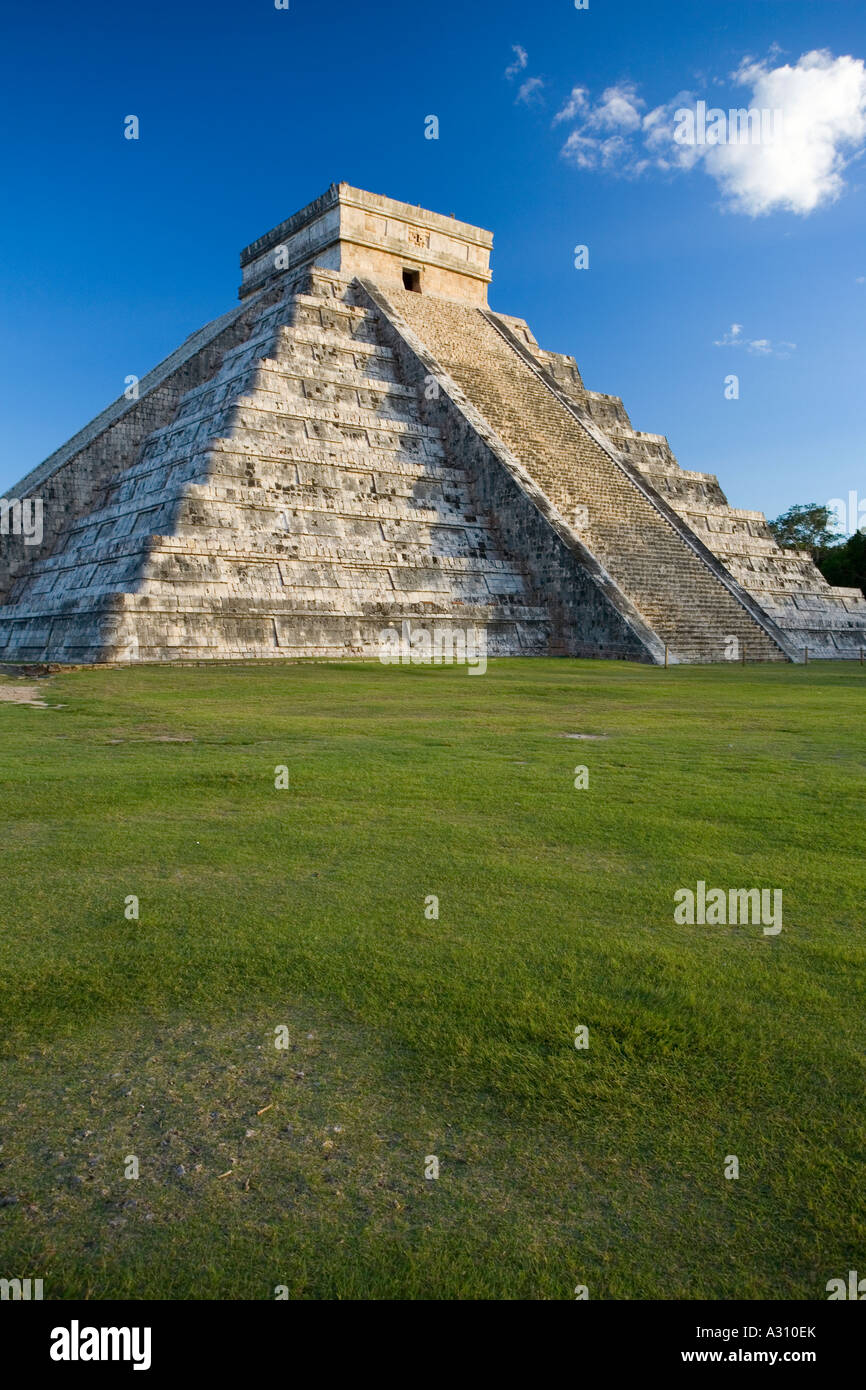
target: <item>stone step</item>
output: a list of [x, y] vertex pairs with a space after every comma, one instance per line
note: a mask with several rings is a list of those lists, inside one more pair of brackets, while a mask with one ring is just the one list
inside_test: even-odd
[[230, 432], [236, 438], [239, 431], [278, 436], [321, 435], [320, 425], [337, 431], [337, 439], [344, 433], [390, 441], [430, 439], [439, 442], [438, 432], [413, 418], [387, 416], [371, 408], [292, 395], [281, 398], [267, 392], [253, 392], [240, 395], [213, 413], [172, 423], [151, 432], [140, 455], [142, 463], [182, 452], [187, 453], [204, 440]]
[[[182, 532], [148, 538], [164, 548], [176, 547], [183, 552], [226, 555], [234, 559], [317, 559], [335, 563], [413, 566], [422, 565], [457, 572], [477, 570], [489, 573], [527, 573], [524, 564], [501, 556], [496, 549], [485, 546], [490, 536], [480, 527], [438, 527], [428, 535], [420, 528], [401, 528], [392, 532], [384, 524], [369, 529], [369, 536], [359, 533], [330, 534], [320, 529], [303, 530], [299, 527], [278, 537], [277, 533], [234, 535], [227, 529], [220, 533], [193, 526]], [[129, 554], [136, 543], [131, 540]]]
[[[196, 550], [183, 544], [183, 537], [172, 536], [170, 542], [157, 537], [147, 554], [146, 563], [154, 574], [156, 562], [188, 577], [230, 578], [240, 569], [247, 568], [261, 579], [268, 577], [279, 585], [308, 587], [324, 574], [338, 588], [368, 587], [384, 578], [386, 591], [427, 588], [442, 592], [468, 587], [500, 594], [523, 593], [526, 587], [525, 572], [505, 561], [487, 563], [484, 557], [455, 555], [432, 557], [421, 553], [406, 556], [393, 553], [317, 554], [265, 551], [251, 553], [245, 549], [233, 552], [227, 547], [217, 552], [207, 547]], [[94, 562], [94, 569], [128, 562], [130, 557], [116, 557], [113, 561]]]
[[346, 446], [344, 441], [323, 441], [305, 436], [288, 443], [274, 437], [256, 447], [222, 437], [209, 440], [196, 451], [169, 462], [153, 458], [137, 463], [106, 489], [103, 510], [122, 505], [127, 509], [131, 501], [157, 494], [164, 496], [192, 482], [208, 477], [234, 476], [248, 478], [250, 466], [257, 463], [260, 470], [273, 466], [274, 476], [284, 468], [293, 469], [296, 482], [313, 476], [313, 470], [321, 463], [355, 474], [361, 472], [384, 478], [392, 476], [422, 480], [452, 477], [457, 485], [466, 480], [465, 469], [447, 465], [441, 441], [432, 437], [418, 441], [416, 436], [406, 436], [396, 444], [382, 439], [373, 444]]
[[[462, 510], [444, 501], [417, 501], [410, 507], [401, 499], [390, 495], [361, 498], [348, 497], [344, 492], [331, 498], [319, 492], [315, 497], [295, 493], [282, 498], [270, 496], [258, 506], [253, 500], [244, 499], [242, 510], [267, 529], [293, 531], [295, 518], [314, 519], [317, 527], [343, 521], [350, 531], [361, 520], [377, 530], [381, 522], [396, 522], [410, 526], [419, 523], [457, 528], [479, 526], [478, 514], [468, 508]], [[238, 528], [238, 500], [213, 497], [209, 486], [189, 489], [181, 500], [177, 523], [183, 525]]]
[[276, 360], [284, 361], [283, 352], [290, 353], [293, 348], [312, 348], [326, 356], [330, 350], [339, 357], [353, 355], [356, 362], [365, 364], [361, 370], [383, 369], [394, 370], [394, 354], [392, 349], [374, 339], [370, 341], [349, 337], [330, 328], [316, 331], [307, 324], [279, 325], [274, 335], [277, 356]]
[[97, 511], [69, 528], [52, 554], [69, 558], [75, 551], [88, 551], [132, 537], [159, 533], [161, 521], [202, 526], [209, 520], [212, 528], [239, 529], [245, 512], [250, 525], [273, 533], [305, 530], [305, 521], [319, 527], [326, 525], [338, 534], [341, 519], [350, 535], [359, 521], [368, 521], [377, 532], [380, 525], [388, 528], [381, 534], [398, 535], [393, 526], [408, 527], [410, 532], [430, 526], [477, 532], [489, 529], [489, 518], [475, 510], [469, 494], [458, 485], [433, 481], [410, 494], [395, 486], [386, 492], [290, 484], [275, 488], [241, 487], [234, 478], [224, 484], [218, 479], [201, 484], [189, 483], [154, 504], [117, 503]]
[[185, 502], [208, 500], [247, 510], [283, 508], [341, 513], [347, 516], [365, 514], [377, 519], [382, 516], [417, 520], [433, 513], [440, 516], [459, 512], [474, 520], [474, 507], [468, 487], [449, 480], [430, 479], [405, 481], [398, 479], [391, 487], [378, 489], [369, 479], [363, 482], [360, 474], [350, 479], [342, 479], [329, 485], [317, 478], [308, 482], [287, 481], [275, 487], [239, 486], [237, 480], [209, 479], [206, 483], [190, 482], [184, 486], [182, 497]]
[[378, 318], [376, 312], [367, 306], [348, 302], [345, 298], [327, 297], [304, 292], [297, 292], [292, 295], [292, 302], [295, 313], [311, 311], [315, 314], [324, 312], [337, 321], [355, 324], [363, 323], [375, 325]]
[[377, 315], [368, 308], [349, 304], [344, 301], [297, 293], [293, 298], [291, 326], [315, 329], [333, 333], [356, 340], [378, 343]]
[[273, 356], [263, 356], [233, 376], [226, 376], [194, 388], [183, 397], [173, 427], [210, 416], [227, 403], [251, 392], [262, 393], [279, 401], [296, 397], [330, 401], [373, 410], [381, 410], [387, 401], [397, 413], [417, 407], [417, 393], [397, 381], [368, 375], [353, 366], [327, 368], [312, 361], [300, 362], [290, 357], [284, 361]]
[[[284, 360], [281, 356], [262, 359], [258, 367], [257, 389], [272, 390], [275, 395], [297, 393], [301, 388], [312, 387], [317, 391], [327, 393], [330, 387], [336, 390], [347, 388], [363, 391], [378, 399], [392, 399], [418, 406], [418, 392], [396, 380], [390, 380], [366, 375], [362, 369], [345, 367], [326, 367], [321, 364], [303, 364], [290, 357]], [[275, 384], [272, 388], [266, 384], [269, 380]]]
[[764, 572], [750, 570], [742, 566], [732, 566], [732, 571], [751, 592], [770, 595], [774, 593], [787, 594], [798, 592], [816, 594], [829, 603], [834, 597], [842, 597], [838, 590], [828, 584], [819, 573], [817, 577], [807, 572], [788, 572], [780, 568]]
[[430, 533], [406, 528], [387, 535], [385, 526], [370, 531], [371, 539], [356, 535], [328, 535], [319, 530], [304, 531], [299, 528], [283, 534], [260, 532], [241, 536], [227, 527], [222, 533], [191, 525], [184, 531], [174, 529], [171, 534], [146, 533], [117, 540], [98, 552], [90, 551], [83, 557], [76, 552], [51, 555], [38, 562], [18, 584], [34, 583], [39, 577], [92, 568], [148, 555], [154, 547], [208, 557], [222, 556], [237, 562], [305, 560], [354, 565], [367, 563], [378, 566], [429, 567], [452, 573], [526, 574], [524, 567], [483, 548], [490, 537], [479, 527], [441, 527]]
[[347, 443], [343, 441], [325, 441], [306, 436], [297, 440], [278, 443], [273, 440], [267, 448], [255, 449], [232, 438], [220, 437], [209, 442], [207, 456], [217, 453], [241, 460], [258, 460], [262, 463], [324, 463], [355, 470], [400, 473], [410, 477], [413, 470], [424, 473], [432, 466], [465, 478], [466, 472], [460, 463], [447, 457], [441, 439], [426, 438], [419, 449], [413, 437], [411, 452], [406, 449], [404, 440], [392, 446], [381, 440], [374, 444]]
[[436, 476], [426, 472], [410, 478], [398, 473], [351, 472], [318, 466], [304, 471], [299, 479], [297, 469], [288, 469], [286, 478], [279, 480], [211, 472], [206, 482], [191, 479], [186, 486], [187, 495], [196, 495], [205, 489], [214, 499], [224, 499], [239, 505], [293, 504], [295, 499], [308, 505], [319, 497], [332, 500], [341, 496], [353, 502], [363, 501], [400, 503], [409, 514], [418, 503], [446, 504], [452, 508], [471, 510], [471, 492], [467, 482], [450, 477]]
[[134, 573], [133, 559], [137, 562], [155, 546], [209, 556], [225, 555], [238, 562], [306, 558], [338, 563], [409, 567], [430, 566], [445, 572], [482, 572], [492, 574], [525, 574], [524, 568], [500, 557], [482, 519], [473, 525], [458, 517], [453, 524], [425, 525], [407, 521], [370, 523], [366, 515], [341, 524], [341, 519], [311, 513], [283, 519], [291, 524], [291, 529], [257, 526], [242, 534], [235, 525], [213, 530], [200, 521], [174, 522], [171, 534], [163, 536], [151, 529], [86, 546], [67, 545], [63, 550], [35, 563], [27, 575], [17, 582], [16, 597], [27, 588], [48, 589], [64, 575], [67, 584], [73, 571], [93, 572], [97, 566], [123, 566], [123, 573]]
[[234, 402], [233, 428], [238, 425], [267, 433], [282, 433], [284, 421], [320, 422], [340, 428], [349, 428], [391, 438], [401, 439], [408, 436], [439, 441], [438, 431], [420, 422], [416, 417], [390, 416], [371, 408], [346, 403], [290, 394], [281, 397], [267, 391], [258, 391], [242, 395]]
[[[329, 592], [330, 602], [324, 597], [258, 595], [240, 592], [199, 594], [166, 584], [162, 591], [157, 587], [145, 597], [132, 592], [122, 595], [124, 609], [143, 613], [174, 612], [191, 615], [214, 613], [251, 618], [259, 617], [333, 619], [339, 620], [374, 619], [383, 624], [403, 620], [423, 622], [433, 619], [460, 625], [496, 626], [521, 624], [550, 627], [547, 609], [509, 600], [462, 600], [459, 596], [434, 594], [419, 597], [406, 593], [395, 595], [351, 595], [339, 590]], [[25, 626], [47, 628], [53, 623], [105, 608], [120, 596], [111, 589], [58, 598], [48, 595], [40, 604], [0, 607], [0, 631], [8, 636], [7, 623], [20, 630]]]
[[[184, 609], [167, 602], [158, 607], [141, 608], [137, 595], [126, 595], [122, 615], [104, 616], [82, 628], [81, 615], [72, 611], [52, 618], [3, 623], [0, 609], [0, 640], [4, 660], [35, 661], [49, 646], [56, 654], [53, 659], [84, 663], [106, 659], [106, 643], [101, 632], [117, 631], [120, 616], [135, 622], [137, 660], [175, 660], [309, 657], [341, 659], [351, 655], [381, 660], [384, 632], [389, 629], [401, 630], [401, 619], [365, 614], [358, 615], [258, 611], [245, 600]], [[500, 619], [476, 625], [466, 611], [428, 613], [412, 624], [441, 635], [445, 628], [476, 640], [483, 629], [486, 650], [477, 646], [468, 652], [469, 665], [478, 665], [479, 650], [486, 656], [530, 655], [543, 654], [551, 649], [547, 621]], [[107, 639], [113, 652], [116, 639]]]

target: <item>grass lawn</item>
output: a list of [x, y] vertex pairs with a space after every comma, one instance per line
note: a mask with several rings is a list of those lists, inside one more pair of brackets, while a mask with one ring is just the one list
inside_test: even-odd
[[[272, 1298], [278, 1285], [292, 1298], [571, 1298], [582, 1283], [592, 1299], [825, 1298], [828, 1279], [866, 1270], [863, 846], [866, 669], [854, 664], [656, 669], [607, 662], [494, 661], [483, 678], [452, 669], [313, 664], [69, 672], [38, 684], [45, 709], [0, 701], [0, 794], [3, 818], [0, 985], [0, 1276], [43, 1278], [46, 1298]], [[783, 889], [784, 928], [675, 925], [672, 895], [703, 878], [710, 886]], [[589, 1049], [574, 1048], [575, 1026], [589, 1027]], [[289, 789], [274, 788], [276, 766], [289, 768]], [[574, 788], [576, 765], [589, 768], [589, 788]], [[126, 920], [128, 896], [140, 899], [140, 920]], [[739, 1158], [739, 1179], [725, 1179], [727, 1156]], [[439, 1158], [439, 1179], [424, 1177], [428, 1156]], [[424, 915], [429, 895], [439, 897], [438, 921]]]

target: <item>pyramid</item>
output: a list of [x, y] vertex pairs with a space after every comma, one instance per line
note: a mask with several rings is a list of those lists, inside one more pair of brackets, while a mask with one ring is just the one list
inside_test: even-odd
[[386, 636], [422, 630], [484, 633], [489, 654], [599, 656], [645, 661], [798, 660], [804, 655], [855, 656], [866, 643], [866, 604], [860, 591], [830, 588], [805, 553], [779, 550], [761, 514], [731, 509], [714, 476], [681, 470], [664, 437], [634, 431], [619, 398], [586, 391], [575, 360], [541, 350], [525, 321], [488, 309], [492, 234], [476, 226], [340, 184], [242, 251], [239, 305], [192, 336], [139, 383], [134, 399], [120, 398], [18, 485], [10, 496], [43, 502], [43, 536], [0, 536], [0, 661], [64, 663], [381, 656]]

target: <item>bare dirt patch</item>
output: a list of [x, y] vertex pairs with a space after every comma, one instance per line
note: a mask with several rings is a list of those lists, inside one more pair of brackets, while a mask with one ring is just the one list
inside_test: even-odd
[[33, 685], [12, 685], [0, 684], [0, 702], [7, 702], [19, 704], [24, 704], [40, 708], [48, 708], [47, 702], [42, 697], [37, 687]]
[[192, 743], [196, 741], [190, 736], [172, 735], [154, 735], [128, 739], [120, 738], [115, 738], [107, 740], [109, 745], [118, 745], [126, 743]]

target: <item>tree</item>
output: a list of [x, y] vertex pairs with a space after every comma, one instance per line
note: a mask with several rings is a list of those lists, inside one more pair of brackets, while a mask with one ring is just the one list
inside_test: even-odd
[[826, 580], [833, 586], [860, 588], [866, 593], [866, 534], [859, 530], [843, 541], [831, 527], [831, 513], [828, 507], [812, 503], [793, 506], [768, 524], [778, 544], [783, 548], [809, 550], [815, 563]]
[[784, 548], [810, 550], [816, 562], [822, 551], [835, 546], [839, 539], [831, 526], [831, 514], [828, 507], [814, 503], [792, 506], [784, 513], [768, 524], [778, 544]]
[[834, 586], [861, 588], [866, 594], [866, 535], [861, 531], [856, 531], [843, 543], [824, 548], [819, 555], [816, 562], [826, 580]]

